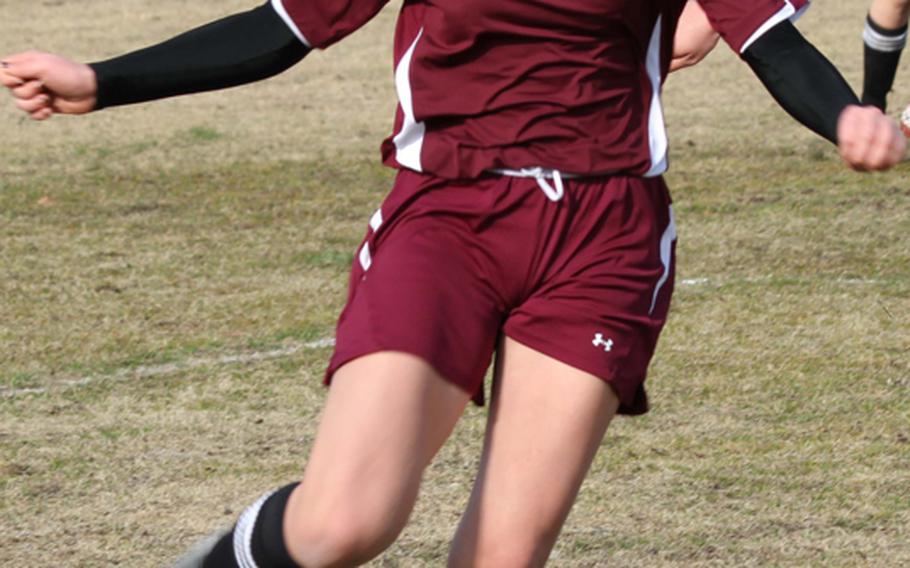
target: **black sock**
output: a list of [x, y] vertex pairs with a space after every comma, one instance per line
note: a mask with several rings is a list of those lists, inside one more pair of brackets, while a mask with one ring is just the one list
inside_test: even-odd
[[203, 568], [241, 568], [234, 555], [233, 544], [233, 539], [234, 531], [232, 530], [220, 539], [205, 558], [202, 564]]
[[890, 30], [880, 26], [867, 16], [863, 35], [864, 41], [864, 78], [862, 100], [863, 104], [872, 105], [877, 107], [884, 111], [886, 106], [886, 96], [892, 87], [901, 54], [907, 39], [907, 25], [895, 30]]
[[[220, 539], [210, 552], [203, 562], [203, 568], [238, 568], [252, 564], [260, 568], [299, 568], [288, 552], [283, 537], [283, 516], [290, 494], [299, 483], [293, 483], [263, 497], [243, 512], [233, 530]], [[239, 544], [235, 549], [235, 539]], [[237, 553], [243, 557], [238, 560]]]

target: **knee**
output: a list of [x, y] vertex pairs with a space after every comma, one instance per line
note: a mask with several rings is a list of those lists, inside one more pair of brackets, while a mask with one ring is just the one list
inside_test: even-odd
[[297, 561], [308, 568], [316, 568], [359, 565], [368, 561], [378, 555], [394, 541], [404, 524], [393, 515], [383, 518], [377, 515], [367, 515], [353, 506], [346, 509], [336, 508], [324, 516], [314, 515], [293, 519], [286, 518], [285, 536], [288, 549]]

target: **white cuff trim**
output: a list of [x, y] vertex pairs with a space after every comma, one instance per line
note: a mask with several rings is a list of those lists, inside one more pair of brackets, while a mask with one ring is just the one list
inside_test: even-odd
[[752, 44], [773, 27], [785, 20], [797, 15], [797, 11], [788, 0], [781, 9], [762, 24], [744, 43], [740, 49], [741, 54], [745, 52]]
[[273, 8], [294, 34], [307, 48], [312, 48], [312, 45], [298, 28], [293, 20], [287, 12], [283, 5], [283, 0], [271, 0], [271, 4]]

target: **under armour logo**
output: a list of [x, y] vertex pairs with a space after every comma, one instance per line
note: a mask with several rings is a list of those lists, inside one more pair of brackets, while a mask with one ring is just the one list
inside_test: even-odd
[[595, 347], [603, 346], [605, 352], [610, 352], [614, 344], [613, 339], [607, 339], [605, 340], [602, 333], [596, 333], [592, 343]]

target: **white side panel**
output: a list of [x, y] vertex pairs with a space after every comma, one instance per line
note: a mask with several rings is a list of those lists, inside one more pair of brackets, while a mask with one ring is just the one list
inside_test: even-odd
[[652, 87], [652, 96], [648, 121], [651, 168], [645, 173], [645, 177], [653, 177], [663, 174], [667, 169], [667, 162], [668, 142], [660, 97], [662, 83], [661, 79], [660, 56], [662, 24], [662, 16], [659, 16], [650, 40], [646, 62], [646, 68]]
[[426, 128], [424, 122], [416, 122], [413, 104], [413, 99], [410, 81], [410, 66], [414, 51], [422, 35], [423, 30], [421, 29], [414, 41], [401, 59], [395, 73], [395, 79], [396, 89], [404, 117], [402, 129], [393, 139], [396, 149], [396, 161], [403, 166], [416, 171], [422, 171], [421, 160], [421, 152]]

